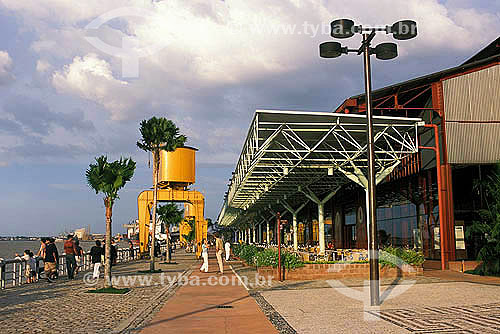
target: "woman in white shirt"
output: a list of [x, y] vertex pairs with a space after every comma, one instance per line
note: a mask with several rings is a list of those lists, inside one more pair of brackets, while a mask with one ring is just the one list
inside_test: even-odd
[[202, 244], [202, 251], [203, 263], [200, 269], [200, 271], [208, 272], [208, 250], [209, 246], [208, 243], [206, 239], [203, 239]]

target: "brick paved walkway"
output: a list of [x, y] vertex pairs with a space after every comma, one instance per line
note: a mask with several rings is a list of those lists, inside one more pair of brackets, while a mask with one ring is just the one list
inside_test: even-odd
[[[208, 273], [200, 273], [196, 267], [193, 273], [189, 278], [189, 282], [198, 282], [194, 284], [184, 284], [168, 301], [141, 333], [145, 334], [162, 333], [211, 333], [238, 333], [267, 334], [278, 333], [254, 300], [243, 286], [238, 284], [239, 281], [226, 263], [224, 267], [224, 275], [217, 275], [218, 268], [215, 255], [211, 254]], [[218, 306], [229, 306], [232, 308], [218, 308]], [[216, 284], [213, 282], [221, 282]]]
[[440, 270], [427, 270], [423, 272], [425, 277], [430, 277], [437, 278], [441, 280], [453, 281], [474, 283], [483, 284], [500, 285], [500, 277], [482, 276], [462, 273], [449, 270], [442, 271]]
[[[120, 324], [142, 308], [148, 306], [158, 294], [159, 290], [163, 288], [160, 274], [148, 275], [138, 274], [138, 270], [144, 270], [150, 268], [147, 261], [138, 261], [119, 265], [113, 268], [113, 277], [152, 278], [151, 284], [141, 284], [139, 279], [133, 284], [127, 284], [133, 289], [125, 295], [93, 294], [84, 293], [91, 288], [85, 286], [82, 279], [83, 275], [79, 274], [76, 280], [70, 281], [65, 278], [59, 279], [56, 283], [50, 284], [44, 281], [38, 283], [0, 290], [0, 333], [4, 334], [17, 333], [69, 333], [73, 334], [82, 333], [112, 333]], [[175, 277], [191, 266], [195, 261], [193, 255], [180, 251], [174, 255], [175, 265], [158, 264], [157, 267], [163, 270], [165, 285], [168, 281], [167, 277]], [[124, 285], [116, 284], [117, 288]]]

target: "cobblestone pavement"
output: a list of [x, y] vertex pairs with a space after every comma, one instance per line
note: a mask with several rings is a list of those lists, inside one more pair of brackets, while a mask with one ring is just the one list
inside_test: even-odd
[[381, 280], [381, 297], [384, 303], [379, 307], [370, 307], [369, 302], [369, 295], [364, 281], [359, 279], [353, 279], [337, 281], [296, 281], [274, 282], [269, 286], [260, 286], [251, 284], [255, 281], [255, 268], [232, 265], [241, 276], [246, 277], [255, 294], [262, 296], [273, 310], [277, 313], [298, 333], [322, 334], [327, 333], [377, 333], [447, 333], [451, 334], [466, 333], [500, 333], [500, 285], [492, 280], [485, 280], [458, 273], [437, 273], [427, 274], [412, 281]]
[[50, 284], [44, 281], [19, 287], [0, 290], [0, 329], [1, 334], [14, 333], [110, 333], [133, 314], [151, 303], [161, 289], [166, 288], [171, 279], [182, 273], [196, 262], [193, 255], [182, 252], [175, 253], [173, 260], [177, 264], [158, 264], [157, 268], [162, 269], [162, 274], [145, 275], [137, 271], [149, 269], [149, 262], [143, 261], [117, 265], [113, 270], [113, 278], [120, 277], [119, 284], [115, 284], [116, 287], [122, 287], [127, 285], [133, 289], [125, 295], [95, 294], [84, 293], [90, 289], [83, 281], [83, 274], [79, 274], [76, 280], [70, 281], [65, 278], [60, 278], [57, 283]]

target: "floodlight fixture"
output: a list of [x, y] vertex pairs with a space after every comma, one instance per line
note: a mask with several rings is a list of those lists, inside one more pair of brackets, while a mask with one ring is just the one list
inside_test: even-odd
[[323, 58], [334, 58], [339, 57], [342, 53], [347, 53], [347, 50], [344, 51], [344, 49], [339, 42], [327, 42], [320, 44], [320, 56]]
[[[391, 26], [377, 27], [364, 27], [361, 25], [355, 25], [354, 21], [349, 19], [338, 19], [331, 22], [331, 36], [334, 38], [344, 39], [354, 36], [355, 32], [363, 35], [363, 41], [359, 49], [349, 49], [336, 42], [327, 42], [320, 44], [320, 56], [323, 58], [336, 58], [343, 54], [353, 52], [364, 56], [365, 82], [367, 129], [367, 141], [368, 171], [367, 194], [368, 228], [370, 275], [370, 298], [372, 306], [380, 305], [379, 284], [378, 242], [376, 212], [376, 189], [375, 150], [373, 130], [373, 119], [371, 89], [371, 71], [370, 56], [375, 54], [377, 59], [384, 60], [394, 59], [398, 54], [396, 43], [381, 43], [374, 48], [370, 47], [371, 43], [377, 32], [384, 32], [387, 34], [392, 34], [395, 40], [405, 40], [413, 38], [417, 36], [417, 25], [415, 21], [409, 20], [402, 20], [395, 23]], [[333, 168], [328, 168], [328, 175], [333, 175]], [[302, 190], [298, 185], [298, 192]]]
[[384, 43], [378, 44], [375, 48], [374, 52], [376, 56], [377, 59], [384, 60], [388, 60], [396, 58], [398, 56], [397, 45], [398, 44], [387, 42], [389, 43]]
[[394, 38], [398, 40], [406, 40], [411, 39], [417, 36], [417, 25], [415, 21], [409, 20], [403, 20], [397, 22], [393, 24], [390, 30], [393, 35]]
[[359, 31], [358, 27], [354, 26], [354, 21], [349, 19], [338, 19], [331, 22], [331, 36], [335, 38], [343, 39], [352, 37], [355, 33]]

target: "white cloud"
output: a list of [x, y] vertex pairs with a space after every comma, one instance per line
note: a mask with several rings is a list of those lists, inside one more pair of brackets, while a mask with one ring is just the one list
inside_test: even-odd
[[59, 92], [73, 94], [100, 104], [110, 110], [114, 116], [121, 111], [128, 107], [126, 97], [129, 92], [126, 90], [127, 82], [116, 79], [114, 77], [109, 63], [94, 54], [89, 54], [83, 57], [78, 56], [74, 58], [72, 63], [65, 66], [62, 71], [56, 71], [53, 75], [52, 80], [52, 84]]
[[12, 60], [8, 52], [4, 51], [0, 51], [0, 85], [3, 84], [10, 82], [14, 79], [14, 77], [10, 71], [12, 67]]
[[[32, 1], [0, 0], [1, 4], [23, 18], [23, 23], [36, 32], [37, 37], [30, 49], [47, 63], [37, 63], [37, 71], [48, 73], [52, 71], [51, 82], [59, 94], [94, 102], [99, 105], [84, 109], [89, 120], [104, 108], [110, 112], [112, 121], [118, 120], [135, 122], [154, 114], [174, 119], [184, 132], [210, 152], [219, 149], [218, 156], [225, 161], [237, 152], [248, 125], [248, 117], [254, 106], [281, 107], [286, 99], [299, 95], [293, 105], [300, 105], [300, 96], [328, 109], [352, 92], [347, 90], [358, 80], [359, 66], [355, 57], [327, 63], [318, 57], [318, 43], [332, 39], [329, 35], [329, 22], [336, 17], [350, 17], [364, 25], [389, 24], [401, 19], [416, 19], [420, 35], [415, 40], [399, 42], [400, 56], [397, 61], [401, 64], [394, 72], [406, 73], [405, 79], [415, 75], [404, 66], [410, 56], [420, 66], [418, 74], [425, 74], [431, 59], [457, 53], [464, 54], [464, 59], [493, 39], [500, 28], [499, 16], [481, 9], [471, 9], [466, 1], [452, 7], [435, 0], [415, 0], [395, 2], [391, 0], [367, 1], [285, 0], [276, 3], [263, 0], [170, 0], [166, 1], [120, 0], [101, 1], [90, 0], [76, 4], [63, 0]], [[141, 46], [166, 43], [166, 48], [151, 56], [139, 59], [139, 78], [125, 81], [121, 77], [122, 60], [102, 53], [84, 39], [92, 34], [110, 45], [121, 47], [123, 36], [134, 36]], [[108, 11], [125, 6], [136, 6], [150, 10], [154, 14], [146, 20], [135, 17], [116, 19], [93, 32], [83, 29], [89, 22]], [[331, 77], [337, 78], [335, 100], [315, 92], [314, 88], [327, 85]], [[352, 47], [359, 46], [360, 36], [343, 42]], [[103, 127], [99, 131], [105, 137], [111, 136]], [[380, 34], [377, 41], [391, 38]], [[490, 31], [483, 31], [483, 21]], [[300, 77], [292, 77], [297, 73], [305, 74]]]
[[48, 71], [52, 68], [52, 66], [48, 61], [44, 60], [38, 60], [36, 64], [36, 68], [37, 72], [42, 73], [44, 73]]

